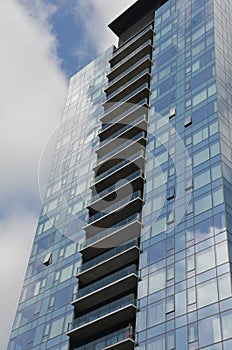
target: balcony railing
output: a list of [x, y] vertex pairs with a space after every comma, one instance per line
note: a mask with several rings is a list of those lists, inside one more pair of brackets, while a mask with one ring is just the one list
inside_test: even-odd
[[147, 68], [144, 70], [139, 74], [134, 77], [128, 81], [123, 85], [121, 86], [116, 90], [107, 96], [105, 103], [107, 103], [121, 92], [125, 90], [135, 82], [145, 75], [148, 74], [150, 74], [150, 69]]
[[118, 75], [113, 79], [109, 82], [105, 90], [106, 90], [112, 86], [122, 78], [127, 77], [125, 76], [134, 70], [138, 67], [144, 62], [149, 59], [151, 59], [151, 56], [148, 54], [143, 57], [143, 58], [139, 60], [134, 64], [127, 69], [122, 73]]
[[151, 45], [152, 47], [152, 40], [148, 39], [150, 40], [147, 40], [135, 50], [129, 55], [123, 59], [118, 63], [114, 66], [112, 68], [109, 74], [109, 75], [114, 71], [116, 70], [121, 66], [128, 61], [133, 57], [136, 56], [137, 53], [143, 50], [145, 46]]
[[96, 235], [85, 240], [86, 241], [82, 243], [80, 249], [82, 249], [90, 245], [95, 243], [101, 239], [102, 239], [122, 228], [127, 225], [140, 219], [138, 214], [134, 214], [129, 217], [121, 221], [102, 231]]
[[[117, 117], [113, 118], [110, 122], [110, 124], [107, 124], [103, 125], [101, 129], [99, 129], [99, 133], [110, 127], [117, 122], [122, 120], [125, 116], [130, 115], [130, 113], [134, 112], [142, 106], [147, 103], [147, 98], [144, 98], [135, 104], [131, 104], [132, 106], [122, 113], [120, 113]], [[105, 114], [104, 115], [100, 118], [104, 118]]]
[[[142, 84], [141, 85], [131, 92], [118, 101], [114, 103], [105, 102], [104, 104], [106, 105], [107, 103], [112, 104], [111, 107], [110, 107], [106, 110], [105, 115], [110, 113], [115, 110], [120, 106], [126, 101], [130, 100], [133, 96], [136, 96], [136, 94], [144, 89], [148, 89], [149, 91], [149, 85], [147, 82]], [[126, 102], [129, 103], [131, 102]]]
[[100, 255], [95, 258], [90, 260], [85, 263], [80, 267], [77, 270], [77, 275], [80, 274], [80, 273], [92, 268], [105, 261], [121, 253], [122, 253], [135, 246], [138, 246], [138, 241], [137, 239], [120, 246], [118, 246]]
[[125, 141], [125, 139], [121, 139], [121, 144], [109, 152], [107, 153], [103, 156], [98, 159], [96, 163], [96, 166], [100, 165], [103, 162], [110, 157], [115, 155], [119, 152], [124, 149], [128, 146], [129, 146], [136, 141], [142, 138], [145, 138], [145, 133], [146, 132], [142, 131], [140, 133]]
[[115, 282], [128, 276], [133, 274], [138, 276], [138, 272], [137, 267], [135, 264], [133, 264], [108, 276], [103, 278], [96, 282], [92, 283], [89, 285], [81, 289], [76, 293], [74, 295], [73, 301], [86, 296], [90, 294]]
[[135, 334], [134, 330], [130, 331], [128, 327], [127, 327], [114, 332], [100, 338], [85, 345], [78, 347], [74, 348], [74, 350], [102, 350], [106, 348], [110, 347], [118, 343], [128, 340], [132, 340], [135, 338]]
[[135, 297], [134, 294], [129, 294], [129, 295], [112, 302], [86, 314], [77, 318], [70, 323], [69, 322], [68, 328], [68, 332], [91, 322], [93, 322], [100, 318], [105, 316], [118, 310], [130, 305], [137, 306], [137, 302]]
[[101, 180], [106, 177], [107, 177], [121, 168], [125, 165], [126, 165], [133, 162], [134, 160], [140, 156], [146, 157], [143, 149], [141, 150], [140, 150], [134, 154], [108, 170], [96, 176], [94, 180], [91, 183], [91, 185]]
[[146, 121], [145, 117], [147, 116], [144, 113], [137, 118], [134, 121], [133, 119], [133, 124], [131, 123], [127, 124], [119, 130], [111, 135], [106, 139], [104, 141], [100, 142], [97, 148], [97, 150], [101, 148], [110, 142], [114, 139], [126, 132], [128, 130], [134, 127], [136, 127], [136, 125], [142, 121]]
[[[116, 190], [115, 185], [113, 185], [109, 187], [108, 188], [92, 197], [88, 202], [88, 205], [95, 202], [95, 201], [100, 200], [108, 194], [109, 194], [118, 190], [118, 187]], [[140, 176], [143, 176], [143, 172], [140, 170], [136, 170], [135, 172], [128, 176], [123, 179], [123, 180], [127, 180], [125, 181], [129, 182], [136, 178]], [[123, 187], [125, 185], [124, 183]]]
[[142, 191], [137, 191], [127, 196], [119, 201], [118, 201], [112, 205], [107, 207], [107, 212], [99, 212], [89, 218], [88, 224], [90, 224], [95, 221], [105, 216], [112, 214], [113, 211], [120, 208], [120, 207], [130, 203], [132, 201], [137, 198], [141, 198], [142, 193], [140, 192]]
[[141, 32], [137, 34], [131, 39], [127, 42], [125, 43], [117, 49], [116, 50], [113, 55], [110, 59], [111, 60], [115, 58], [127, 48], [132, 46], [131, 45], [141, 37], [147, 32], [151, 30], [153, 31], [153, 26], [151, 25], [147, 26], [149, 27], [144, 28]]

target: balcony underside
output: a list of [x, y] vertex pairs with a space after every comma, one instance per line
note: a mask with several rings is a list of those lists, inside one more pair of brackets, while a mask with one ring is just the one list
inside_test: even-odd
[[77, 276], [81, 284], [88, 284], [93, 282], [97, 279], [99, 279], [110, 273], [112, 273], [116, 271], [117, 270], [122, 268], [130, 263], [132, 263], [139, 259], [140, 249], [136, 246], [134, 246], [125, 251], [118, 254], [92, 267], [87, 270], [80, 272]]
[[141, 60], [126, 71], [125, 70], [125, 74], [123, 74], [117, 77], [108, 84], [108, 86], [106, 86], [105, 91], [108, 95], [117, 90], [117, 89], [128, 81], [135, 76], [139, 75], [143, 70], [147, 69], [151, 69], [152, 63], [152, 61], [149, 54]]
[[90, 333], [91, 337], [95, 337], [97, 334], [101, 333], [103, 328], [106, 331], [113, 328], [122, 322], [130, 322], [135, 316], [137, 308], [134, 304], [130, 304], [123, 308], [111, 313], [103, 317], [101, 317], [80, 327], [74, 329], [67, 332], [66, 334], [73, 339], [73, 342], [77, 345], [82, 342], [89, 338]]
[[150, 95], [150, 89], [147, 83], [143, 86], [141, 86], [141, 89], [139, 89], [133, 94], [123, 101], [115, 102], [110, 102], [105, 105], [109, 108], [105, 110], [105, 114], [101, 117], [101, 122], [104, 123], [102, 124], [109, 123], [115, 118], [126, 112], [127, 109], [133, 105], [135, 105], [141, 101], [141, 100], [146, 98], [148, 99]]
[[[98, 347], [98, 350], [134, 350], [134, 349], [137, 344], [133, 339], [129, 337], [124, 337], [126, 338], [119, 341], [116, 341], [116, 342], [110, 345], [101, 347]], [[83, 348], [83, 346], [77, 347], [74, 348], [74, 350], [88, 350], [88, 345], [87, 343], [85, 347], [84, 345], [84, 349]]]
[[[147, 129], [147, 125], [146, 116], [144, 116], [144, 118], [134, 124], [133, 125], [133, 120], [129, 123], [122, 123], [120, 124], [120, 128], [118, 132], [115, 136], [107, 141], [106, 140], [102, 146], [99, 142], [99, 146], [96, 152], [100, 158], [106, 154], [106, 152], [112, 151], [117, 146], [118, 140], [124, 141], [132, 138], [137, 134], [142, 131], [146, 131]], [[123, 129], [122, 131], [120, 134], [120, 129], [122, 129]], [[126, 131], [122, 128], [127, 128]]]
[[142, 197], [139, 196], [134, 199], [129, 203], [127, 203], [121, 206], [113, 212], [105, 215], [89, 224], [88, 226], [84, 227], [85, 231], [89, 233], [93, 232], [97, 229], [105, 229], [117, 223], [118, 222], [123, 220], [136, 213], [140, 213], [142, 209], [143, 201]]
[[108, 103], [116, 102], [120, 102], [120, 100], [126, 96], [134, 90], [144, 83], [149, 83], [151, 78], [150, 72], [146, 71], [143, 74], [134, 81], [130, 83], [129, 81], [125, 83], [125, 86], [122, 86], [120, 90], [119, 88], [120, 91], [116, 91], [110, 95], [107, 96], [104, 105]]
[[130, 194], [133, 188], [133, 192], [140, 190], [143, 188], [144, 181], [145, 181], [143, 176], [140, 172], [135, 178], [127, 180], [126, 178], [126, 182], [123, 185], [117, 188], [116, 188], [107, 194], [103, 196], [102, 197], [100, 192], [98, 198], [97, 198], [88, 205], [88, 208], [91, 214], [92, 215], [93, 215], [93, 211], [104, 211], [104, 208], [107, 208], [107, 204], [108, 206], [112, 203], [110, 202], [115, 200], [117, 195], [118, 200], [124, 193], [124, 197]]
[[146, 134], [147, 133], [143, 132], [139, 134], [141, 135], [137, 135], [136, 140], [128, 140], [118, 139], [117, 145], [118, 149], [118, 151], [115, 146], [115, 152], [113, 155], [113, 150], [110, 151], [102, 157], [98, 159], [96, 165], [92, 170], [97, 171], [97, 175], [99, 175], [107, 171], [114, 166], [118, 164], [123, 160], [128, 159], [134, 154], [146, 146], [147, 142]]
[[138, 276], [133, 273], [112, 283], [100, 289], [85, 296], [78, 298], [71, 303], [76, 306], [79, 312], [83, 312], [86, 310], [90, 310], [94, 307], [101, 304], [106, 301], [118, 296], [124, 293], [128, 292], [128, 293], [133, 290], [136, 290], [138, 281]]
[[105, 126], [99, 130], [98, 135], [99, 136], [101, 141], [102, 141], [109, 137], [113, 134], [117, 132], [123, 127], [126, 125], [133, 125], [134, 120], [135, 120], [142, 114], [143, 114], [147, 115], [149, 106], [148, 105], [148, 101], [149, 100], [145, 99], [143, 101], [136, 105], [132, 104], [130, 106], [132, 109], [127, 112], [129, 113], [127, 113], [121, 117], [117, 118], [108, 123], [107, 122]]
[[111, 68], [111, 70], [107, 76], [109, 80], [109, 82], [114, 79], [119, 75], [121, 74], [131, 66], [140, 60], [145, 56], [149, 54], [151, 58], [152, 55], [153, 47], [151, 40], [147, 42], [146, 46], [142, 47], [141, 46], [141, 50], [139, 50], [133, 55], [128, 59], [124, 61], [122, 59], [122, 64], [118, 63], [118, 66], [115, 65], [115, 66]]
[[99, 250], [100, 248], [102, 253], [104, 250], [119, 246], [135, 238], [136, 238], [140, 237], [141, 233], [141, 224], [139, 220], [135, 220], [130, 223], [129, 224], [118, 229], [104, 237], [100, 238], [94, 242], [82, 248], [80, 252], [84, 255], [86, 259], [90, 259], [98, 255], [99, 254]]
[[96, 178], [95, 183], [92, 184], [91, 187], [95, 192], [95, 193], [99, 193], [104, 190], [110, 186], [114, 185], [116, 182], [125, 178], [137, 170], [142, 170], [140, 171], [144, 172], [145, 163], [145, 159], [142, 153], [132, 161], [129, 161], [121, 167], [120, 167], [111, 173], [100, 179]]

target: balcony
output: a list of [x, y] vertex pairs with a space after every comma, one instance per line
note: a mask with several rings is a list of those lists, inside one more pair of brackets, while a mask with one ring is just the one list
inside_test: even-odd
[[125, 96], [128, 96], [128, 93], [133, 92], [137, 87], [146, 82], [149, 83], [151, 78], [150, 70], [151, 69], [147, 68], [140, 73], [124, 83], [125, 84], [121, 86], [116, 90], [111, 93], [112, 94], [107, 95], [106, 99], [105, 104], [108, 103], [117, 101], [121, 101]]
[[[141, 170], [137, 170], [128, 176], [123, 179], [125, 181], [121, 186], [117, 187], [114, 185], [108, 187], [103, 191], [99, 193], [98, 193], [91, 198], [88, 203], [88, 207], [94, 206], [100, 201], [105, 201], [109, 200], [109, 197], [116, 193], [115, 192], [132, 185], [134, 189], [138, 189], [141, 188], [144, 182], [143, 172]], [[136, 185], [135, 182], [139, 182], [139, 186]], [[141, 180], [139, 181], [134, 181], [136, 180]], [[109, 203], [107, 204], [110, 204], [110, 200]]]
[[141, 231], [141, 224], [139, 214], [134, 214], [129, 217], [106, 229], [91, 237], [87, 238], [85, 242], [80, 246], [80, 252], [84, 255], [86, 259], [90, 259], [99, 254], [99, 248], [104, 250], [121, 245], [133, 239], [140, 237]]
[[143, 114], [147, 114], [148, 108], [148, 98], [146, 97], [139, 101], [135, 104], [125, 104], [124, 107], [128, 107], [127, 108], [117, 115], [112, 118], [111, 119], [112, 116], [108, 114], [101, 117], [102, 120], [105, 119], [104, 123], [107, 123], [102, 126], [102, 127], [98, 132], [98, 136], [102, 139], [104, 139], [110, 136], [115, 132], [116, 132], [123, 126], [127, 124], [132, 124], [134, 119], [138, 117], [139, 115]]
[[97, 279], [104, 277], [107, 273], [112, 273], [118, 269], [122, 268], [126, 265], [134, 262], [139, 259], [140, 250], [138, 246], [138, 240], [136, 239], [125, 244], [114, 248], [82, 264], [82, 265], [77, 271], [77, 277], [81, 283], [81, 284], [85, 284], [90, 283]]
[[122, 113], [124, 113], [125, 109], [125, 107], [128, 107], [128, 104], [137, 104], [140, 100], [144, 98], [148, 98], [150, 94], [150, 89], [149, 84], [146, 82], [139, 86], [134, 90], [125, 96], [119, 101], [115, 102], [105, 102], [104, 104], [105, 108], [107, 107], [104, 114], [101, 119], [102, 123], [105, 123], [106, 119], [110, 117], [112, 119], [116, 116]]
[[151, 70], [152, 62], [150, 54], [148, 54], [124, 71], [124, 72], [117, 76], [106, 85], [105, 92], [108, 94], [110, 94], [128, 81], [142, 72], [143, 70], [147, 69]]
[[79, 347], [75, 347], [74, 350], [134, 350], [136, 343], [134, 339], [135, 339], [135, 334], [133, 330], [131, 334], [128, 330], [128, 328], [124, 328], [119, 330], [102, 337], [95, 340]]
[[118, 295], [126, 293], [136, 289], [138, 280], [139, 280], [137, 266], [135, 265], [132, 265], [120, 270], [89, 285], [78, 290], [78, 291], [74, 296], [72, 304], [76, 306], [79, 312], [82, 312], [90, 309], [107, 301], [108, 300], [118, 296]]
[[100, 156], [105, 153], [104, 152], [105, 146], [107, 146], [107, 150], [110, 150], [114, 148], [114, 141], [119, 138], [122, 139], [126, 138], [129, 139], [135, 135], [138, 131], [138, 129], [141, 130], [147, 130], [147, 118], [145, 114], [143, 114], [134, 120], [133, 121], [133, 125], [132, 123], [128, 124], [124, 124], [124, 126], [122, 127], [116, 132], [111, 135], [106, 139], [100, 143], [99, 144], [96, 150], [97, 154]]
[[142, 191], [137, 191], [132, 194], [132, 193], [125, 197], [120, 200], [118, 200], [112, 205], [105, 208], [105, 213], [104, 211], [98, 212], [90, 217], [88, 224], [83, 228], [87, 231], [89, 231], [88, 228], [91, 227], [90, 231], [94, 230], [95, 226], [99, 228], [104, 228], [116, 223], [121, 219], [124, 219], [129, 216], [137, 212], [141, 212], [142, 208], [143, 201], [142, 196]]
[[151, 58], [152, 54], [153, 46], [152, 40], [148, 40], [145, 42], [126, 57], [120, 61], [120, 62], [113, 66], [107, 76], [109, 80], [110, 81], [114, 79], [119, 75], [121, 74], [136, 62], [140, 60], [145, 56], [149, 54]]
[[154, 35], [153, 25], [149, 25], [148, 27], [144, 28], [141, 32], [137, 34], [122, 46], [115, 51], [112, 57], [111, 59], [110, 57], [110, 62], [112, 65], [116, 64], [125, 57], [127, 56], [134, 50], [139, 46], [146, 40], [152, 38]]
[[105, 171], [100, 174], [95, 176], [95, 179], [90, 182], [90, 187], [99, 193], [116, 183], [118, 181], [123, 179], [131, 174], [137, 170], [140, 170], [144, 171], [145, 160], [146, 154], [145, 150], [142, 145], [140, 150], [131, 156], [124, 160], [118, 163], [118, 162], [109, 169]]
[[79, 342], [89, 338], [91, 333], [91, 337], [97, 336], [102, 330], [106, 331], [113, 328], [123, 321], [128, 324], [135, 316], [137, 308], [137, 302], [134, 294], [130, 294], [101, 307], [86, 314], [77, 318], [72, 322], [68, 326], [68, 330], [66, 334], [71, 337], [74, 338]]
[[95, 169], [100, 166], [101, 166], [101, 164], [112, 158], [117, 159], [121, 159], [119, 158], [125, 159], [131, 156], [131, 154], [135, 153], [140, 147], [141, 149], [141, 145], [145, 147], [147, 142], [146, 135], [144, 131], [140, 131], [142, 132], [138, 133], [134, 136], [129, 139], [125, 139], [121, 138], [117, 139], [117, 146], [110, 150], [105, 154], [100, 157], [99, 158], [96, 163], [97, 164], [93, 166], [93, 169]]

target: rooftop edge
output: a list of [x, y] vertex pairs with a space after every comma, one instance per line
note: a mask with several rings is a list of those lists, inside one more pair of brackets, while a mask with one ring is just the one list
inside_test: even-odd
[[112, 22], [107, 26], [118, 36], [118, 37], [128, 29], [135, 23], [142, 18], [151, 11], [155, 10], [168, 0], [138, 0]]

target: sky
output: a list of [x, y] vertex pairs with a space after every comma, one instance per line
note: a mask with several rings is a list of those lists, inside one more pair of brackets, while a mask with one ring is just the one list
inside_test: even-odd
[[61, 120], [69, 78], [99, 54], [116, 42], [116, 37], [106, 26], [122, 12], [136, 1], [132, 0], [0, 0], [0, 42], [1, 46], [0, 65], [0, 159], [1, 163], [0, 182], [0, 323], [0, 350], [6, 350], [11, 329], [13, 323], [34, 236], [41, 205], [38, 181], [38, 171], [41, 154], [48, 139]]

